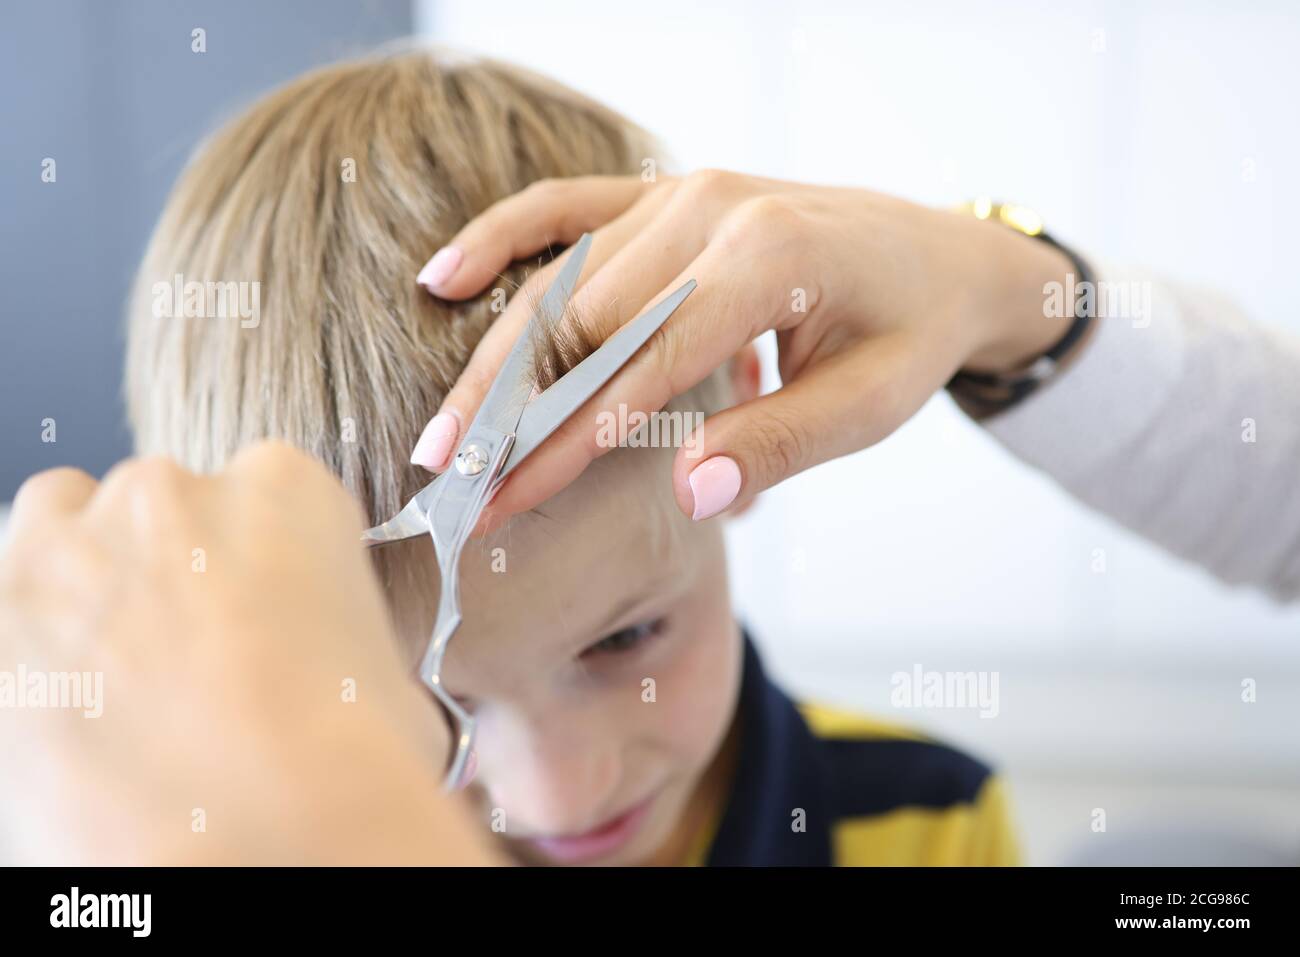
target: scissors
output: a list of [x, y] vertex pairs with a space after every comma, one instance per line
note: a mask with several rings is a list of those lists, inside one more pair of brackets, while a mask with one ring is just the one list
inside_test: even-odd
[[692, 278], [645, 313], [624, 325], [595, 351], [535, 398], [534, 336], [540, 325], [549, 328], [559, 320], [571, 297], [591, 245], [591, 234], [585, 234], [570, 252], [569, 258], [542, 298], [527, 327], [517, 339], [462, 440], [450, 467], [422, 489], [391, 519], [362, 533], [362, 542], [372, 548], [429, 534], [433, 542], [441, 579], [440, 595], [434, 627], [419, 668], [419, 678], [451, 716], [457, 740], [443, 786], [450, 791], [465, 785], [475, 736], [475, 718], [441, 684], [442, 663], [448, 644], [462, 621], [459, 597], [458, 567], [461, 551], [496, 489], [534, 450], [622, 368], [697, 286]]

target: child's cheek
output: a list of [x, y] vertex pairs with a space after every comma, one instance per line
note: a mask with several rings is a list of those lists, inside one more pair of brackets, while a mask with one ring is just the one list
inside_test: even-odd
[[657, 711], [652, 718], [660, 745], [688, 767], [680, 769], [702, 772], [715, 755], [731, 724], [739, 688], [742, 646], [739, 633], [724, 591], [722, 601], [691, 601], [691, 614], [680, 616], [682, 633], [674, 636], [675, 652], [654, 677], [656, 682]]

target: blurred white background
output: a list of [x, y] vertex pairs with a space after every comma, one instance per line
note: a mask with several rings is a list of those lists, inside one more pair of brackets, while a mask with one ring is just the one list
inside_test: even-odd
[[[1040, 476], [1014, 462], [941, 396], [882, 446], [787, 482], [730, 529], [735, 598], [776, 672], [795, 690], [922, 725], [999, 764], [1013, 780], [1030, 862], [1140, 859], [1197, 862], [1300, 858], [1300, 609], [1282, 610], [1250, 592], [1228, 589], [1079, 507]], [[662, 137], [679, 171], [712, 166], [815, 182], [860, 185], [943, 206], [983, 194], [1030, 204], [1063, 240], [1096, 257], [1136, 263], [1172, 279], [1211, 283], [1240, 300], [1258, 320], [1300, 329], [1290, 292], [1300, 254], [1300, 133], [1295, 96], [1300, 86], [1300, 10], [1286, 3], [1071, 3], [684, 2], [630, 3], [416, 0], [416, 29], [438, 41], [531, 66], [607, 102]], [[971, 711], [891, 710], [889, 676], [919, 664], [929, 670], [995, 670], [1000, 674], [1000, 714], [988, 720]], [[1241, 681], [1257, 681], [1257, 703], [1241, 703]], [[1092, 809], [1106, 809], [1107, 833], [1090, 830]], [[1091, 570], [1097, 548], [1106, 550], [1106, 573]]]

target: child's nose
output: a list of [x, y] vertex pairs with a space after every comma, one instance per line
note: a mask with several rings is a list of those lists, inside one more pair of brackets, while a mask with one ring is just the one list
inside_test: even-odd
[[622, 775], [620, 754], [615, 742], [593, 734], [574, 736], [555, 726], [546, 731], [535, 726], [492, 741], [479, 740], [479, 779], [494, 806], [506, 809], [508, 835], [511, 816], [521, 833], [555, 835], [581, 832], [601, 823], [597, 819], [616, 795]]

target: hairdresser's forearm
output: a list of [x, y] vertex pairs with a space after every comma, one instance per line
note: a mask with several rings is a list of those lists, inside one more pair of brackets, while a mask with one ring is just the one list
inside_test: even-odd
[[991, 432], [1022, 459], [1044, 470], [1082, 501], [1228, 582], [1254, 584], [1285, 600], [1300, 599], [1300, 496], [1294, 495], [1294, 464], [1300, 457], [1300, 339], [1250, 321], [1234, 305], [1202, 290], [1159, 281], [1137, 270], [1101, 268], [1099, 276], [1113, 290], [1131, 290], [1140, 306], [1131, 316], [1104, 316], [1097, 324], [1093, 343], [1059, 379], [1009, 412], [984, 421]]

